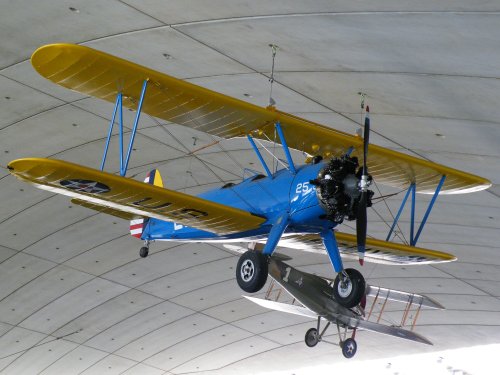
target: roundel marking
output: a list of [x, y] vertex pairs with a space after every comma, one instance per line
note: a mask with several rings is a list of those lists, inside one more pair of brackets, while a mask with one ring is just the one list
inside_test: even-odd
[[60, 185], [68, 189], [74, 190], [79, 192], [96, 194], [100, 194], [108, 192], [111, 190], [108, 186], [102, 183], [90, 180], [76, 179], [70, 179], [66, 180], [61, 180]]

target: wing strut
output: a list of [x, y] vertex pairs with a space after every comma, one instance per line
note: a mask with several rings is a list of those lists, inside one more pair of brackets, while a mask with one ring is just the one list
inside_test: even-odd
[[289, 167], [291, 173], [295, 175], [296, 173], [296, 169], [294, 165], [293, 160], [291, 156], [290, 151], [288, 146], [280, 124], [279, 122], [276, 122], [275, 126], [281, 141], [283, 149], [287, 159]]
[[392, 234], [396, 226], [410, 194], [412, 198], [411, 207], [411, 215], [410, 238], [410, 245], [415, 246], [420, 236], [435, 203], [446, 178], [446, 175], [442, 175], [439, 183], [428, 206], [421, 223], [419, 227], [416, 235], [414, 235], [415, 220], [415, 216], [416, 194], [416, 184], [412, 183], [408, 189], [405, 196], [402, 201], [401, 205], [391, 227], [391, 228], [387, 236], [386, 241], [389, 241]]
[[255, 152], [258, 158], [262, 165], [265, 170], [268, 177], [272, 178], [272, 174], [268, 167], [259, 150], [252, 136], [251, 135], [247, 135], [247, 137]]
[[143, 83], [141, 94], [139, 100], [135, 118], [133, 128], [130, 137], [127, 153], [124, 159], [123, 130], [123, 96], [121, 91], [117, 93], [114, 110], [111, 119], [107, 138], [100, 169], [103, 172], [106, 160], [113, 129], [115, 122], [117, 111], [119, 114], [118, 124], [119, 128], [119, 150], [120, 172], [121, 177], [126, 175], [133, 145], [138, 126], [143, 103], [147, 87], [148, 81], [146, 78]]

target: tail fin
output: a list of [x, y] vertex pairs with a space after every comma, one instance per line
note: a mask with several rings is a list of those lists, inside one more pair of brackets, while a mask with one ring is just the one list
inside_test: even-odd
[[161, 175], [159, 171], [160, 170], [155, 169], [151, 171], [150, 171], [146, 177], [145, 181], [143, 182], [151, 184], [155, 186], [163, 187], [163, 183]]
[[[141, 239], [143, 231], [146, 226], [149, 219], [147, 218], [143, 218], [130, 221], [130, 231], [131, 235], [135, 237]], [[148, 173], [144, 181], [145, 182], [156, 186], [163, 187], [163, 181], [160, 173], [158, 169], [154, 169]]]

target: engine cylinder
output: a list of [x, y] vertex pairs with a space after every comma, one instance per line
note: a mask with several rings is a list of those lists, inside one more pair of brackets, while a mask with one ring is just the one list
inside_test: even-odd
[[[320, 204], [326, 212], [326, 218], [338, 224], [342, 223], [344, 219], [353, 220], [357, 218], [358, 205], [360, 197], [360, 180], [362, 171], [359, 167], [358, 158], [345, 155], [343, 157], [331, 159], [319, 173], [317, 178], [310, 182], [316, 186], [316, 193]], [[371, 206], [372, 191], [368, 190], [368, 198], [367, 207]], [[370, 175], [369, 180], [372, 180]]]

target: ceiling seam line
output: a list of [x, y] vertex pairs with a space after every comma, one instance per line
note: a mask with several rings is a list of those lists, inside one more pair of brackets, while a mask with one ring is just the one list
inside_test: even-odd
[[96, 212], [98, 213], [93, 213], [88, 216], [87, 216], [67, 225], [52, 232], [43, 236], [43, 237], [30, 244], [21, 250], [23, 253], [28, 249], [34, 245], [57, 233], [58, 233], [76, 224], [78, 224], [94, 217], [100, 214], [100, 212]]
[[[465, 279], [461, 279], [444, 270], [440, 269], [439, 268], [440, 271], [453, 277], [455, 280], [460, 281], [477, 290], [492, 298], [500, 300], [500, 296], [495, 296], [479, 287], [472, 284]], [[436, 266], [431, 264], [430, 266], [435, 269], [437, 269]]]
[[[152, 30], [168, 27], [179, 27], [188, 26], [196, 24], [224, 22], [231, 22], [241, 20], [255, 19], [295, 17], [328, 16], [363, 15], [369, 16], [383, 14], [420, 14], [424, 15], [429, 14], [457, 14], [466, 15], [475, 14], [480, 15], [484, 14], [491, 15], [496, 15], [500, 13], [500, 11], [456, 11], [449, 10], [451, 11], [393, 11], [345, 12], [323, 12], [280, 14], [237, 17], [194, 21], [168, 24], [163, 21], [155, 19], [161, 25], [141, 28], [130, 30], [93, 38], [78, 42], [76, 43], [81, 45], [90, 43], [101, 40], [129, 34], [137, 33]], [[22, 63], [31, 59], [28, 57], [1, 68], [0, 69], [0, 74], [5, 70]], [[153, 17], [148, 14], [138, 10], [140, 12], [154, 19]]]
[[168, 24], [164, 22], [164, 21], [160, 19], [155, 17], [148, 13], [126, 2], [127, 1], [118, 0], [118, 2], [119, 2], [135, 11], [144, 15], [165, 26], [168, 26]]
[[[49, 194], [49, 196], [26, 207], [19, 211], [18, 211], [6, 218], [1, 221], [0, 220], [0, 225], [4, 224], [4, 223], [22, 213], [38, 205], [39, 204], [43, 203], [52, 198], [56, 196], [56, 194]], [[21, 252], [24, 250], [15, 250]]]

